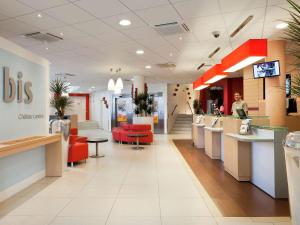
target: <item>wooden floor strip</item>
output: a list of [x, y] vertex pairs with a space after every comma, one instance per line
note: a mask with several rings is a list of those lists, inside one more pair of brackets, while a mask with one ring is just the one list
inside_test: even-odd
[[239, 182], [226, 172], [225, 173], [222, 161], [218, 160], [212, 160], [205, 154], [204, 149], [199, 150], [193, 147], [191, 140], [173, 140], [180, 152], [210, 196], [224, 216], [229, 217], [266, 217], [289, 216], [289, 203], [287, 199], [283, 199], [275, 200], [264, 192], [249, 182]]

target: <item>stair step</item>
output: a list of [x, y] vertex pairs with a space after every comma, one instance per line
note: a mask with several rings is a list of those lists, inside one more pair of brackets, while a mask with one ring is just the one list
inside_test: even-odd
[[81, 130], [88, 130], [99, 129], [99, 127], [98, 122], [94, 121], [84, 121], [82, 122], [78, 122], [78, 129]]
[[182, 131], [172, 131], [171, 134], [192, 134], [190, 132]]

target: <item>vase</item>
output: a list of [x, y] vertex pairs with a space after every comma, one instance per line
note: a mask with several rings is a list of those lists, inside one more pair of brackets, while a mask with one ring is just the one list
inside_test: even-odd
[[69, 120], [54, 120], [50, 121], [50, 128], [49, 133], [53, 134], [60, 133], [62, 137], [62, 155], [63, 169], [66, 170], [67, 170], [68, 159], [69, 141], [70, 129], [71, 121]]

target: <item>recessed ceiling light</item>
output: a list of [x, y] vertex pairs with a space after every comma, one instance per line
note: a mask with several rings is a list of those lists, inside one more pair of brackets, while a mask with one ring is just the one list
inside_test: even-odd
[[147, 69], [151, 69], [151, 65], [146, 65], [145, 68]]
[[171, 57], [174, 55], [171, 53], [168, 55]]
[[182, 40], [183, 38], [181, 36], [177, 39]]
[[284, 22], [277, 24], [276, 27], [278, 29], [284, 29], [288, 27], [288, 24]]
[[131, 25], [131, 21], [126, 19], [123, 19], [119, 21], [119, 24], [122, 26], [127, 26]]
[[38, 13], [37, 16], [38, 18], [42, 18], [42, 14], [40, 13]]
[[50, 48], [47, 47], [44, 49], [48, 50]]
[[136, 54], [140, 55], [144, 54], [144, 51], [142, 50], [138, 50], [137, 49]]
[[60, 35], [63, 36], [65, 34], [61, 32]]

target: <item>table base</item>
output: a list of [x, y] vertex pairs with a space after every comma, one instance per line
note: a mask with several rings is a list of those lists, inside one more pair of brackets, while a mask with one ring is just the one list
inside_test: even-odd
[[101, 155], [92, 155], [88, 157], [95, 158], [101, 158], [106, 156], [103, 154], [99, 154]]
[[145, 148], [140, 146], [139, 146], [136, 146], [132, 147], [132, 149], [139, 150], [141, 150]]

